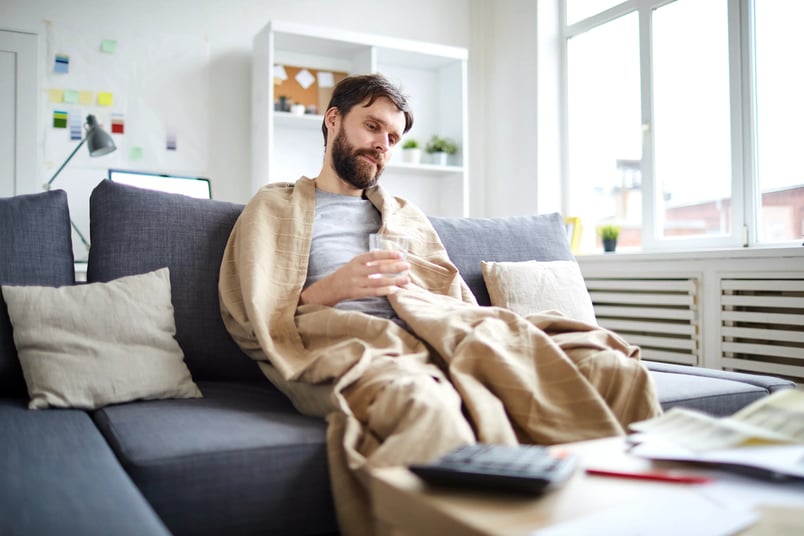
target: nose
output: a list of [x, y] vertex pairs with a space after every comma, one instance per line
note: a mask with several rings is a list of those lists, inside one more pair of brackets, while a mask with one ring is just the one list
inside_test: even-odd
[[375, 149], [380, 152], [384, 153], [389, 151], [391, 147], [391, 143], [388, 135], [382, 134], [377, 136], [375, 143]]

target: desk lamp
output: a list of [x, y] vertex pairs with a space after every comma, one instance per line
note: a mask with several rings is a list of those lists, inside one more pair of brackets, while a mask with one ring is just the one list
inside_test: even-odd
[[[51, 185], [59, 174], [69, 162], [86, 141], [90, 157], [97, 157], [107, 154], [116, 150], [116, 147], [110, 135], [101, 128], [98, 124], [95, 116], [91, 114], [87, 116], [84, 126], [86, 134], [85, 136], [51, 178], [43, 187], [47, 191], [51, 190]], [[70, 222], [72, 227], [87, 249], [91, 246], [71, 218]]]

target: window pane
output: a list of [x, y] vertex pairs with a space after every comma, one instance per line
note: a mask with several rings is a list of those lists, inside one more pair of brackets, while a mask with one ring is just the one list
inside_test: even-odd
[[567, 24], [572, 24], [586, 18], [606, 10], [616, 5], [620, 4], [623, 0], [566, 0], [567, 18]]
[[654, 169], [656, 180], [657, 231], [663, 236], [707, 236], [729, 234], [731, 227], [731, 179], [729, 73], [727, 0], [678, 0], [653, 11]]
[[582, 249], [586, 251], [600, 250], [599, 239], [596, 246], [595, 228], [600, 224], [611, 222], [622, 226], [617, 248], [641, 245], [641, 197], [639, 167], [641, 156], [641, 137], [638, 14], [634, 12], [573, 38], [568, 41], [568, 92], [569, 216], [582, 217], [583, 238]]
[[799, 0], [763, 0], [756, 2], [756, 69], [758, 141], [758, 172], [761, 203], [759, 234], [760, 241], [773, 242], [796, 240], [804, 236], [804, 168], [801, 163], [801, 155], [804, 150], [804, 138], [801, 134], [801, 126], [804, 122], [804, 73], [798, 63], [804, 51], [804, 39], [801, 32], [801, 21], [804, 16], [804, 3]]

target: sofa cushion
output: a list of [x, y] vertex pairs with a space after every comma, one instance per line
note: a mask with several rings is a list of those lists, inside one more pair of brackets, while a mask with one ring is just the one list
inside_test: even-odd
[[432, 223], [453, 262], [481, 305], [491, 305], [490, 298], [482, 277], [481, 261], [508, 261], [513, 262], [533, 260], [542, 261], [565, 260], [575, 260], [570, 250], [563, 218], [557, 213], [540, 215], [492, 218], [454, 218], [430, 217]]
[[743, 383], [758, 387], [764, 390], [769, 394], [784, 389], [796, 389], [796, 383], [790, 380], [773, 376], [715, 369], [668, 363], [657, 362], [649, 360], [643, 360], [643, 362], [648, 369], [652, 371], [684, 375], [692, 375], [704, 378], [712, 378]]
[[324, 420], [300, 415], [285, 397], [263, 379], [259, 382], [198, 382], [205, 398], [138, 402], [117, 406], [108, 406], [94, 413], [94, 419], [132, 478], [174, 535], [269, 534], [311, 534], [337, 531], [330, 488], [325, 444], [326, 424]]
[[731, 415], [738, 410], [767, 395], [768, 391], [761, 387], [747, 383], [719, 378], [700, 376], [692, 374], [681, 374], [651, 370], [650, 374], [655, 383], [662, 408], [666, 410], [676, 406], [699, 410], [718, 417]]
[[64, 407], [92, 409], [109, 404], [141, 399], [202, 396], [183, 360], [183, 354], [174, 337], [175, 331], [168, 268], [153, 272], [120, 278], [107, 283], [97, 283], [56, 288], [36, 286], [1, 286], [14, 330], [14, 337], [30, 397], [29, 408]]
[[[47, 192], [0, 199], [0, 284], [61, 286], [74, 284], [74, 265], [67, 194], [61, 190]], [[25, 384], [18, 360], [6, 307], [4, 302], [0, 299], [0, 395], [25, 396]]]
[[7, 536], [50, 535], [117, 536], [168, 535], [168, 531], [116, 460], [115, 456], [88, 415], [84, 411], [55, 409], [47, 411], [31, 411], [26, 409], [24, 400], [0, 399], [0, 527], [0, 533]]
[[592, 302], [579, 267], [576, 261], [556, 261], [490, 262], [482, 261], [481, 266], [482, 275], [490, 296], [490, 304], [509, 309], [523, 316], [543, 311], [556, 310], [570, 318], [594, 325], [597, 323]]
[[217, 292], [219, 269], [224, 248], [232, 228], [243, 207], [235, 204], [143, 189], [103, 180], [92, 192], [90, 200], [90, 226], [91, 246], [88, 259], [87, 278], [89, 282], [108, 281], [127, 275], [149, 272], [162, 267], [169, 267], [176, 329], [176, 338], [184, 352], [187, 364], [195, 380], [212, 379], [228, 380], [265, 378], [254, 362], [242, 353], [223, 326]]

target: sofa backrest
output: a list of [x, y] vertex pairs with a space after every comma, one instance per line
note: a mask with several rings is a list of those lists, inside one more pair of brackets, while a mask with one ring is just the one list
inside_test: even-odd
[[[124, 276], [152, 271], [165, 266], [169, 268], [178, 341], [195, 380], [230, 380], [263, 378], [253, 361], [242, 353], [225, 330], [220, 316], [217, 289], [220, 263], [227, 239], [244, 205], [188, 197], [143, 189], [103, 180], [93, 191], [90, 200], [90, 250], [87, 274], [88, 282], [107, 281]], [[480, 261], [572, 260], [562, 218], [557, 214], [495, 218], [430, 218], [449, 254], [481, 304], [488, 305], [490, 299], [481, 275]]]
[[430, 217], [431, 221], [453, 262], [481, 305], [490, 305], [489, 295], [482, 277], [481, 261], [502, 262], [574, 260], [569, 245], [563, 220], [559, 213], [537, 215], [490, 218], [452, 218]]
[[185, 353], [185, 360], [195, 380], [225, 380], [264, 379], [256, 364], [241, 351], [230, 337], [221, 320], [217, 288], [221, 258], [231, 230], [244, 206], [215, 200], [199, 199], [138, 188], [104, 180], [93, 191], [90, 198], [90, 248], [87, 272], [87, 282], [109, 281], [124, 276], [148, 272], [163, 267], [169, 268], [176, 329], [176, 338]]
[[[60, 189], [48, 192], [23, 195], [0, 199], [0, 285], [33, 285], [54, 287], [74, 284], [74, 262], [69, 211], [66, 193]], [[0, 295], [0, 394], [18, 396], [26, 395], [26, 388], [13, 339], [13, 333], [5, 303]]]

